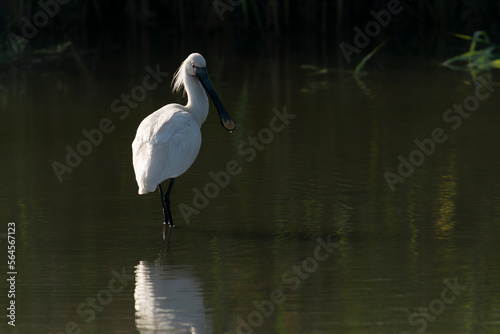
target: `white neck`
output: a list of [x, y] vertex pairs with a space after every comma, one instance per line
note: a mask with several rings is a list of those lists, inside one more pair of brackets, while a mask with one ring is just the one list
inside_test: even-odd
[[[185, 106], [186, 110], [190, 113], [200, 126], [200, 128], [206, 118], [208, 114], [209, 107], [209, 103], [207, 95], [203, 87], [197, 78], [187, 73], [184, 73], [184, 86], [187, 93], [188, 101], [187, 105]], [[186, 68], [183, 70], [187, 72]]]

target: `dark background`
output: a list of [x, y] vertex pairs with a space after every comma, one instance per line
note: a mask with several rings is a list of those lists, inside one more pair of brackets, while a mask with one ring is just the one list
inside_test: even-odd
[[[208, 49], [228, 55], [260, 55], [280, 49], [287, 53], [298, 57], [315, 55], [324, 58], [327, 50], [329, 55], [340, 55], [339, 42], [353, 43], [356, 25], [363, 31], [367, 22], [374, 20], [370, 12], [387, 9], [388, 1], [341, 1], [313, 0], [309, 1], [279, 0], [232, 1], [237, 6], [230, 6], [229, 0], [207, 1], [152, 1], [146, 0], [82, 1], [74, 0], [55, 6], [55, 0], [40, 1], [55, 12], [33, 37], [23, 44], [24, 53], [13, 53], [8, 37], [9, 32], [23, 36], [23, 16], [33, 23], [33, 16], [43, 8], [37, 0], [4, 2], [0, 4], [0, 57], [2, 65], [8, 65], [15, 61], [31, 59], [35, 56], [43, 59], [44, 51], [71, 41], [73, 51], [88, 52], [99, 52], [110, 49], [132, 52], [148, 53], [151, 48], [164, 52], [171, 52], [180, 48], [187, 51]], [[403, 12], [391, 16], [391, 22], [370, 43], [370, 47], [360, 53], [365, 55], [385, 38], [389, 38], [389, 42], [382, 52], [389, 52], [401, 55], [418, 55], [444, 56], [457, 53], [447, 48], [463, 48], [469, 42], [453, 37], [455, 33], [470, 35], [479, 30], [485, 30], [493, 42], [498, 40], [500, 30], [499, 25], [500, 1], [408, 1], [402, 0]], [[222, 21], [214, 5], [219, 6], [223, 19]]]
[[[256, 310], [254, 302], [267, 300], [276, 288], [286, 292], [286, 300], [254, 333], [398, 333], [423, 331], [424, 316], [409, 318], [439, 301], [447, 279], [468, 287], [428, 325], [428, 333], [500, 333], [500, 242], [500, 182], [499, 125], [500, 86], [454, 131], [443, 119], [444, 112], [475, 94], [474, 73], [464, 57], [462, 72], [438, 65], [445, 60], [468, 51], [472, 41], [455, 37], [485, 30], [492, 43], [499, 43], [500, 1], [401, 1], [403, 10], [347, 63], [338, 44], [354, 44], [355, 29], [375, 20], [369, 12], [387, 10], [387, 1], [243, 1], [220, 18], [212, 1], [69, 1], [55, 10], [55, 0], [0, 2], [0, 150], [4, 154], [0, 160], [0, 248], [6, 257], [6, 223], [16, 222], [17, 318], [16, 329], [0, 321], [0, 333], [62, 333], [68, 321], [76, 321], [84, 334], [136, 333], [154, 325], [154, 318], [170, 309], [180, 323], [192, 324], [201, 333], [196, 320], [206, 316], [212, 323], [205, 332], [236, 332], [238, 316], [246, 319]], [[170, 102], [187, 103], [181, 94], [171, 94], [170, 82], [176, 69], [191, 52], [201, 52], [220, 99], [238, 125], [232, 134], [221, 128], [213, 106], [202, 129], [203, 145], [194, 165], [176, 181], [171, 198], [176, 227], [164, 265], [154, 266], [163, 249], [162, 230], [163, 217], [158, 192], [139, 197], [132, 164], [131, 144], [142, 119]], [[449, 138], [392, 192], [384, 176], [385, 172], [398, 173], [400, 155], [406, 159], [418, 149], [414, 141], [427, 139], [435, 128], [443, 128]], [[232, 159], [241, 163], [242, 172], [187, 224], [178, 206], [192, 205], [195, 191], [214, 181], [208, 173], [222, 171]], [[105, 117], [117, 128], [102, 139], [72, 172], [59, 181], [52, 167], [53, 162], [65, 163], [68, 150], [87, 140], [82, 131], [96, 129]], [[314, 255], [318, 237], [325, 241], [331, 235], [341, 246], [293, 291], [281, 276]], [[115, 269], [136, 277], [89, 323], [75, 311], [80, 304], [106, 290]], [[170, 74], [122, 119], [112, 109], [112, 103], [142, 84], [149, 66]], [[238, 148], [269, 126], [273, 116], [285, 108], [296, 117], [250, 162]], [[47, 23], [13, 49], [10, 39], [23, 35], [23, 23], [46, 15]], [[180, 300], [194, 300], [190, 313], [180, 304], [161, 304], [173, 297], [167, 287], [180, 280], [186, 285]], [[478, 64], [491, 71], [480, 74], [499, 83], [494, 53]], [[382, 42], [387, 41], [358, 76], [349, 73]], [[163, 322], [158, 330], [179, 332], [175, 324]], [[149, 294], [139, 284], [150, 279], [155, 288]], [[43, 6], [52, 6], [53, 18], [41, 11]], [[4, 293], [0, 305], [9, 301]]]

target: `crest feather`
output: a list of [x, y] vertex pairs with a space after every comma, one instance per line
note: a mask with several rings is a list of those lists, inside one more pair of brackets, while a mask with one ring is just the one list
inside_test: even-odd
[[172, 80], [172, 91], [173, 93], [183, 91], [183, 95], [184, 97], [186, 93], [184, 85], [184, 84], [186, 72], [184, 69], [187, 58], [180, 66], [175, 73]]

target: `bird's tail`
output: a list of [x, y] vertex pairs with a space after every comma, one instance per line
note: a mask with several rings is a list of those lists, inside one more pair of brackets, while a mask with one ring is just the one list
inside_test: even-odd
[[139, 195], [147, 194], [149, 191], [148, 191], [144, 188], [140, 187], [138, 191]]
[[157, 186], [155, 185], [150, 185], [138, 182], [139, 184], [139, 188], [138, 193], [141, 195], [156, 191]]

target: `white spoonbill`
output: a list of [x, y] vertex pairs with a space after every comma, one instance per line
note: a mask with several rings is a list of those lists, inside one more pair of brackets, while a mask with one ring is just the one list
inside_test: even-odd
[[[218, 112], [222, 126], [229, 131], [235, 130], [236, 124], [226, 111], [218, 97], [210, 81], [206, 67], [206, 62], [202, 55], [194, 53], [187, 57], [176, 72], [172, 81], [173, 87], [173, 92], [179, 91], [184, 87], [188, 97], [188, 102], [185, 106], [178, 104], [169, 104], [159, 109], [144, 119], [139, 126], [134, 140], [132, 144], [134, 170], [139, 189], [139, 194], [144, 194], [155, 191], [158, 186], [162, 201], [165, 225], [174, 226], [170, 208], [170, 195], [175, 178], [187, 171], [198, 155], [202, 139], [200, 129], [208, 114], [209, 108], [209, 101], [204, 89], [210, 96]], [[161, 182], [171, 178], [167, 191], [164, 196]]]

